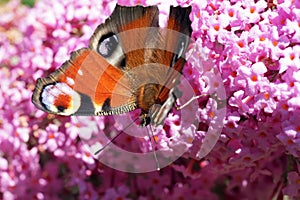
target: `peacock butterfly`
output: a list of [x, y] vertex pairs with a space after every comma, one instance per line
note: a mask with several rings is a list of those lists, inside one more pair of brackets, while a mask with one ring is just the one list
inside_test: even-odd
[[98, 26], [91, 38], [88, 48], [83, 48], [71, 53], [70, 59], [48, 77], [38, 79], [32, 98], [32, 101], [37, 108], [47, 112], [62, 115], [115, 115], [141, 108], [140, 118], [142, 127], [151, 123], [156, 126], [162, 123], [175, 102], [178, 91], [176, 87], [179, 83], [180, 75], [186, 61], [184, 55], [189, 44], [192, 30], [189, 15], [191, 11], [191, 7], [184, 8], [180, 7], [171, 7], [166, 28], [159, 27], [159, 11], [157, 6], [144, 6], [126, 7], [117, 5], [110, 17], [102, 24]]

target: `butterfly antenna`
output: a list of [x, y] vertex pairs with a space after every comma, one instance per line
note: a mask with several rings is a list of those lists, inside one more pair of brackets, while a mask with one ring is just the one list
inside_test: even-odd
[[156, 139], [153, 133], [154, 133], [153, 126], [152, 128], [151, 123], [149, 127], [150, 127], [149, 130], [150, 128], [151, 135], [156, 145], [157, 144], [158, 144]]
[[115, 141], [124, 131], [125, 130], [128, 128], [138, 120], [140, 118], [136, 118], [135, 120], [128, 125], [121, 131], [113, 138], [101, 148], [99, 150], [94, 153], [94, 155], [96, 155], [102, 151], [109, 145]]
[[[160, 170], [160, 168], [157, 157], [154, 146], [152, 140], [154, 139], [151, 139], [151, 138], [147, 125], [146, 127], [147, 133], [150, 141], [151, 147], [153, 151], [152, 150], [154, 157], [155, 162], [156, 164], [156, 168], [158, 172]], [[152, 135], [153, 137], [153, 133], [152, 131]]]

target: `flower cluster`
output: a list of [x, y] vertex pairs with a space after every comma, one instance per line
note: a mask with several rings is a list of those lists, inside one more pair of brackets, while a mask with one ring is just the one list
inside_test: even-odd
[[[152, 130], [155, 134], [152, 140], [148, 139], [149, 131], [140, 131], [146, 136], [136, 139], [129, 135], [123, 134], [113, 143], [126, 150], [139, 153], [152, 151], [155, 144], [167, 158], [175, 155], [180, 158], [173, 163], [159, 171], [138, 174], [124, 173], [106, 166], [97, 160], [88, 149], [97, 141], [101, 146], [107, 142], [106, 136], [110, 137], [127, 128], [126, 124], [133, 122], [127, 118], [103, 117], [76, 118], [55, 116], [36, 109], [31, 102], [32, 92], [37, 78], [44, 77], [56, 69], [69, 58], [70, 52], [86, 46], [95, 28], [109, 16], [117, 3], [121, 5], [159, 5], [165, 15], [166, 2], [157, 0], [135, 0], [97, 1], [69, 0], [37, 1], [32, 8], [24, 6], [19, 0], [13, 0], [0, 6], [0, 81], [0, 199], [170, 199], [274, 199], [286, 196], [292, 198], [300, 197], [300, 30], [300, 2], [277, 0], [238, 1], [234, 0], [228, 1], [214, 0], [196, 1], [174, 0], [167, 3], [176, 6], [192, 6], [191, 18], [193, 31], [192, 36], [194, 48], [189, 51], [188, 61], [183, 71], [183, 76], [190, 84], [195, 94], [208, 94], [194, 101], [199, 104], [196, 113], [196, 120], [190, 120], [189, 109], [184, 109], [180, 112], [174, 109], [169, 115], [163, 129]], [[121, 157], [117, 151], [106, 155], [112, 166], [130, 162], [137, 157]], [[189, 97], [183, 90], [182, 99], [187, 101]], [[132, 112], [131, 119], [138, 117], [138, 112]], [[124, 164], [123, 169], [131, 167]]]

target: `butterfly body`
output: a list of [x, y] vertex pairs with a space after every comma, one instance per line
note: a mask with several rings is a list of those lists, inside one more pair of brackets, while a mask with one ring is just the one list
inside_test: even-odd
[[140, 108], [141, 110], [142, 125], [146, 125], [151, 122], [155, 125], [161, 124], [175, 101], [174, 94], [175, 89], [179, 82], [180, 74], [185, 63], [184, 54], [188, 46], [191, 33], [191, 23], [189, 19], [190, 8], [171, 7], [167, 26], [165, 30], [158, 26], [158, 10], [156, 6], [144, 7], [140, 6], [132, 7], [117, 6], [108, 20], [103, 24], [99, 25], [91, 39], [88, 48], [79, 49], [71, 54], [71, 58], [67, 61], [56, 71], [45, 78], [38, 79], [32, 99], [33, 103], [40, 109], [50, 113], [65, 115], [113, 115], [128, 112]]

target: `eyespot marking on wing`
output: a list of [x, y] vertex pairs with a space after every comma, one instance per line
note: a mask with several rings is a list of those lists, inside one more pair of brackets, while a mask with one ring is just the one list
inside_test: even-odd
[[113, 33], [109, 33], [103, 36], [102, 37], [99, 42], [98, 45], [97, 51], [104, 57], [106, 58], [112, 55], [118, 46], [119, 45], [119, 41], [118, 37], [114, 34]]
[[47, 110], [51, 112], [56, 113], [63, 115], [70, 115], [74, 113], [79, 109], [80, 105], [81, 98], [80, 95], [65, 83], [56, 83], [54, 84], [50, 84], [44, 87], [44, 88], [42, 92], [40, 101]]

